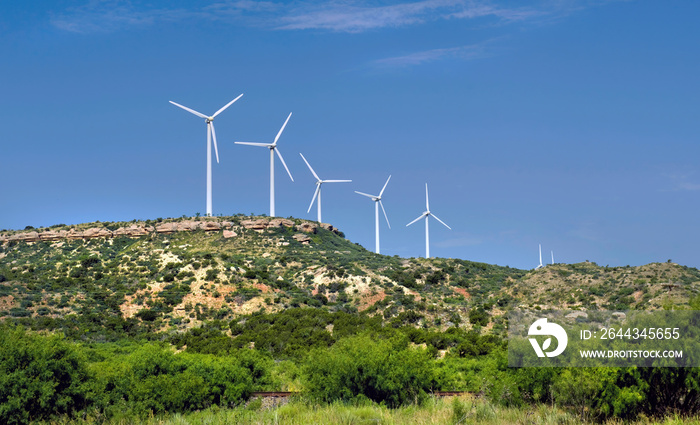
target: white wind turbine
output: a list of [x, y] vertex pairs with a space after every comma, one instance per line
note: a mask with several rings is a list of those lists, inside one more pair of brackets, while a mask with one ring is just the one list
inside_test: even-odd
[[540, 268], [544, 267], [542, 261], [541, 244], [539, 244], [539, 265], [534, 269], [536, 270]]
[[316, 183], [316, 189], [314, 195], [307, 211], [308, 213], [317, 197], [318, 201], [317, 205], [318, 209], [317, 220], [320, 224], [322, 222], [321, 207], [321, 185], [324, 183], [331, 183], [350, 182], [353, 180], [321, 180], [319, 177], [302, 154], [300, 153], [302, 158], [312, 173], [317, 180]]
[[361, 195], [368, 197], [374, 201], [375, 205], [375, 248], [376, 246], [375, 252], [379, 254], [380, 252], [379, 225], [379, 207], [381, 206], [383, 212], [388, 226], [390, 227], [389, 221], [382, 203], [381, 201], [383, 193], [392, 175], [390, 175], [382, 189], [378, 195], [372, 195], [357, 191], [354, 191]]
[[422, 218], [425, 218], [426, 247], [426, 258], [430, 258], [429, 251], [429, 226], [428, 219], [430, 215], [446, 227], [451, 230], [451, 228], [430, 211], [429, 205], [428, 192], [428, 186], [426, 182], [426, 211], [417, 218], [411, 222], [406, 225], [407, 227], [416, 222]]
[[280, 152], [277, 148], [277, 143], [288, 122], [292, 115], [291, 111], [290, 113], [277, 135], [272, 143], [237, 142], [234, 142], [237, 144], [254, 146], [265, 147], [270, 150], [270, 217], [275, 217], [275, 200], [274, 177], [274, 156], [275, 151], [286, 170], [291, 180], [294, 181], [292, 176]]
[[212, 216], [212, 182], [211, 159], [211, 141], [213, 140], [217, 163], [219, 162], [215, 131], [213, 123], [213, 119], [244, 95], [242, 94], [224, 106], [211, 116], [207, 116], [201, 113], [172, 101], [170, 103], [183, 109], [201, 118], [205, 119], [207, 126], [207, 187], [206, 210], [206, 216]]

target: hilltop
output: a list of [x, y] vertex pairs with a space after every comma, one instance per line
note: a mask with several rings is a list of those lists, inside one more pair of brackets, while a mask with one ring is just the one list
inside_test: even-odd
[[685, 306], [700, 288], [700, 271], [671, 263], [655, 263], [638, 267], [600, 267], [593, 263], [557, 264], [529, 271], [456, 259], [401, 258], [375, 254], [344, 238], [343, 233], [331, 225], [292, 218], [238, 217], [202, 217], [109, 223], [100, 222], [0, 232], [0, 319], [30, 322], [35, 327], [64, 330], [83, 337], [96, 337], [106, 329], [116, 332], [136, 332], [137, 328], [168, 333], [183, 331], [211, 320], [229, 321], [253, 314], [278, 312], [295, 307], [312, 307], [330, 312], [363, 313], [380, 318], [382, 322], [441, 330], [454, 326], [469, 328], [482, 325], [496, 333], [503, 332], [503, 314], [512, 307], [594, 309], [656, 309], [671, 306]]

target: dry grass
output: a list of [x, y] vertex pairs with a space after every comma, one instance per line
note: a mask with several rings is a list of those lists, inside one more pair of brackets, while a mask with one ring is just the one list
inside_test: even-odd
[[[62, 419], [44, 423], [42, 425], [82, 425], [100, 423], [107, 425], [286, 425], [334, 424], [349, 425], [507, 425], [575, 425], [588, 423], [576, 415], [561, 410], [555, 407], [542, 405], [519, 409], [494, 406], [486, 401], [466, 397], [454, 399], [440, 399], [430, 400], [422, 406], [410, 406], [397, 409], [389, 409], [378, 405], [352, 406], [343, 404], [319, 405], [309, 405], [297, 400], [273, 409], [262, 409], [258, 410], [242, 407], [231, 409], [221, 409], [215, 408], [199, 412], [141, 419], [127, 418], [117, 418], [106, 421], [98, 416], [89, 415], [85, 419], [77, 420]], [[604, 422], [605, 425], [700, 425], [700, 417], [682, 418], [676, 416], [658, 420], [642, 418], [632, 422], [624, 422], [617, 419]]]

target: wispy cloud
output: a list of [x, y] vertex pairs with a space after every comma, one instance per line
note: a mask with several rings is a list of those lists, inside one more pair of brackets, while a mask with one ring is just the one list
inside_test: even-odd
[[56, 27], [62, 30], [78, 33], [88, 33], [113, 32], [124, 28], [138, 26], [146, 26], [161, 21], [179, 21], [192, 13], [182, 9], [160, 9], [138, 10], [129, 1], [111, 0], [90, 0], [86, 5], [70, 9], [62, 14], [54, 15], [51, 19], [51, 23]]
[[670, 180], [671, 186], [671, 191], [700, 191], [700, 183], [695, 182], [698, 180], [694, 177], [696, 172], [690, 171], [683, 172], [677, 171], [676, 172], [666, 173], [663, 175]]
[[599, 0], [541, 0], [529, 2], [527, 6], [512, 6], [504, 1], [482, 0], [430, 0], [408, 1], [379, 6], [369, 0], [300, 0], [293, 2], [241, 0], [212, 0], [208, 3], [177, 8], [162, 7], [157, 8], [128, 0], [87, 0], [86, 4], [68, 9], [51, 17], [51, 23], [59, 29], [78, 33], [111, 32], [133, 27], [195, 19], [222, 21], [276, 30], [315, 30], [335, 32], [357, 33], [388, 28], [396, 28], [440, 21], [490, 19], [490, 23], [503, 24], [518, 22], [531, 22], [565, 16], [579, 10], [594, 6]]
[[407, 2], [393, 5], [381, 6], [371, 6], [361, 2], [341, 2], [337, 1], [319, 4], [309, 3], [298, 6], [280, 19], [282, 23], [277, 29], [295, 30], [316, 29], [338, 32], [361, 32], [375, 29], [407, 26], [433, 21], [449, 19], [473, 19], [481, 17], [493, 17], [509, 21], [520, 20], [536, 15], [540, 12], [519, 8], [515, 9], [501, 8], [472, 0], [424, 0], [416, 2]]
[[379, 6], [371, 5], [365, 0], [303, 1], [291, 3], [268, 1], [236, 0], [220, 0], [195, 8], [151, 8], [135, 4], [128, 0], [90, 0], [82, 6], [71, 8], [62, 13], [52, 16], [51, 23], [59, 29], [78, 33], [111, 32], [131, 27], [152, 25], [161, 22], [173, 22], [188, 19], [223, 20], [280, 30], [319, 30], [337, 32], [357, 33], [375, 29], [403, 27], [441, 20], [461, 20], [491, 17], [504, 22], [520, 21], [541, 15], [541, 11], [521, 7], [515, 8], [495, 6], [483, 0], [426, 0]]
[[406, 55], [386, 58], [373, 61], [370, 65], [376, 68], [396, 68], [414, 66], [447, 59], [470, 60], [486, 57], [490, 55], [486, 47], [487, 42], [479, 44], [448, 48], [441, 48], [411, 53]]

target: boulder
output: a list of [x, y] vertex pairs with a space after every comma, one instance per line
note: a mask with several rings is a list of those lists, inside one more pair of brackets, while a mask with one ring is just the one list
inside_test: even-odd
[[307, 244], [308, 245], [310, 243], [311, 239], [308, 235], [300, 233], [298, 234], [293, 235], [293, 238], [303, 244]]
[[161, 223], [155, 227], [155, 231], [158, 233], [165, 234], [170, 234], [175, 232], [178, 231], [178, 223]]
[[145, 236], [154, 230], [153, 227], [142, 227], [134, 224], [126, 228], [120, 228], [113, 232], [113, 236], [119, 236], [138, 237]]
[[75, 229], [70, 229], [66, 234], [66, 239], [73, 240], [82, 239], [84, 233]]
[[296, 226], [296, 229], [303, 232], [310, 233], [317, 233], [317, 229], [318, 227], [315, 223], [307, 222], [302, 222], [302, 223]]
[[90, 228], [82, 232], [82, 237], [87, 239], [88, 238], [111, 237], [112, 237], [112, 232], [109, 230], [105, 228]]
[[275, 219], [270, 220], [268, 226], [271, 227], [292, 227], [294, 226], [294, 222], [288, 219], [275, 218]]
[[63, 230], [57, 231], [49, 231], [51, 230], [44, 232], [39, 234], [39, 238], [43, 241], [55, 241], [65, 239], [67, 234], [67, 231]]
[[242, 220], [240, 224], [244, 227], [248, 229], [257, 230], [262, 230], [266, 229], [268, 224], [266, 220], [259, 219], [257, 220]]
[[211, 222], [208, 221], [200, 223], [200, 228], [205, 231], [216, 231], [221, 229], [221, 225], [217, 222]]
[[26, 233], [22, 233], [18, 235], [20, 237], [16, 240], [28, 242], [33, 242], [38, 241], [40, 240], [38, 232], [34, 231]]

